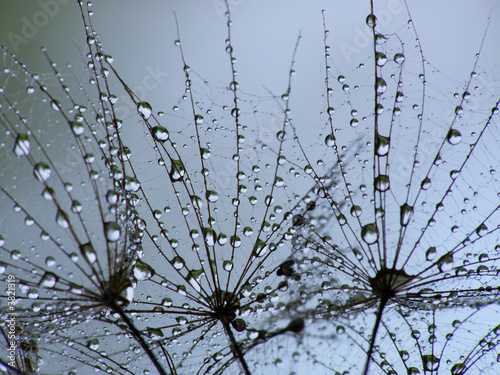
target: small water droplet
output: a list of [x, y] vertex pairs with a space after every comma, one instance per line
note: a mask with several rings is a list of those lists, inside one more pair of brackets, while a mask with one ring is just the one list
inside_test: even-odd
[[450, 129], [447, 136], [447, 141], [452, 145], [456, 145], [460, 142], [462, 138], [461, 134], [458, 130], [454, 129]]
[[44, 162], [40, 162], [34, 165], [34, 175], [36, 179], [42, 182], [44, 182], [48, 180], [51, 174], [51, 170], [48, 164]]
[[168, 140], [169, 136], [167, 129], [162, 126], [155, 126], [152, 130], [153, 135], [156, 140], [160, 142], [164, 142]]

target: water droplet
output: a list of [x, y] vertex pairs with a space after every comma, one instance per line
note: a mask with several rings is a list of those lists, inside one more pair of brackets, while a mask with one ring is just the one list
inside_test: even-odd
[[53, 288], [56, 284], [58, 279], [56, 275], [54, 273], [50, 272], [45, 272], [45, 273], [41, 280], [40, 281], [39, 285], [40, 287], [49, 288]]
[[350, 212], [353, 217], [360, 217], [362, 213], [362, 210], [360, 206], [355, 205], [351, 208]]
[[447, 136], [447, 141], [452, 145], [456, 145], [460, 142], [462, 138], [461, 134], [458, 130], [454, 129], [450, 129]]
[[373, 14], [369, 14], [366, 19], [366, 23], [368, 27], [373, 28], [375, 27], [377, 23], [377, 19], [375, 15]]
[[368, 244], [372, 244], [377, 242], [378, 240], [378, 235], [379, 237], [378, 231], [375, 225], [371, 223], [366, 225], [362, 227], [362, 231], [361, 234], [364, 241]]
[[439, 358], [433, 355], [424, 355], [422, 358], [423, 366], [424, 364], [424, 369], [427, 371], [435, 371], [438, 369], [439, 365]]
[[140, 114], [145, 120], [148, 120], [152, 114], [152, 109], [151, 105], [147, 102], [139, 102], [137, 106], [137, 110]]
[[377, 134], [375, 142], [376, 152], [378, 156], [383, 156], [387, 155], [389, 151], [390, 139], [390, 138], [382, 136], [378, 134]]
[[401, 226], [407, 226], [412, 216], [414, 211], [412, 206], [409, 206], [409, 205], [405, 203], [400, 208], [400, 222]]
[[477, 235], [480, 237], [481, 237], [487, 234], [488, 233], [488, 229], [486, 225], [483, 222], [476, 230]]
[[466, 373], [467, 367], [462, 363], [457, 363], [456, 365], [455, 363], [451, 369], [451, 374], [454, 375], [461, 375]]
[[174, 268], [178, 270], [184, 268], [185, 264], [185, 263], [184, 259], [178, 256], [177, 256], [173, 258], [171, 262]]
[[34, 175], [36, 179], [42, 182], [44, 182], [48, 180], [51, 174], [51, 170], [48, 164], [44, 162], [40, 162], [34, 165]]
[[384, 192], [390, 189], [390, 184], [389, 177], [386, 175], [380, 175], [376, 177], [374, 182], [375, 184], [375, 188], [379, 191]]
[[277, 132], [276, 136], [278, 141], [283, 141], [287, 139], [287, 135], [285, 131], [281, 131]]
[[171, 162], [170, 178], [171, 178], [173, 182], [178, 181], [184, 177], [185, 173], [185, 169], [183, 164], [181, 160], [176, 160], [172, 159]]
[[206, 227], [207, 228], [203, 228], [203, 233], [204, 239], [207, 245], [210, 246], [214, 246], [216, 241], [217, 241], [217, 237], [216, 233], [212, 228]]
[[241, 332], [245, 330], [247, 326], [246, 322], [242, 319], [240, 318], [236, 318], [230, 323], [237, 332]]
[[91, 244], [92, 243], [88, 243], [80, 245], [80, 251], [82, 255], [87, 262], [91, 265], [95, 263], [97, 259], [97, 255], [95, 250]]
[[258, 257], [263, 256], [266, 252], [268, 248], [267, 244], [262, 240], [260, 239], [258, 239], [255, 244], [254, 247], [253, 251], [256, 256]]
[[223, 262], [223, 266], [224, 270], [229, 272], [230, 271], [233, 269], [234, 265], [232, 261], [228, 260], [227, 260]]
[[382, 94], [386, 91], [387, 87], [387, 85], [384, 79], [383, 79], [379, 77], [376, 79], [376, 83], [375, 85], [377, 94]]
[[204, 120], [204, 117], [198, 114], [196, 115], [195, 116], [195, 122], [198, 126], [199, 125], [203, 124]]
[[422, 181], [421, 186], [422, 190], [426, 190], [430, 188], [431, 184], [431, 180], [428, 178], [426, 178]]
[[218, 200], [219, 197], [217, 192], [213, 190], [210, 190], [206, 192], [206, 197], [209, 202], [214, 203]]
[[29, 138], [27, 134], [18, 134], [15, 140], [14, 145], [14, 150], [13, 148], [14, 153], [18, 156], [28, 155], [30, 151], [30, 143]]
[[401, 53], [396, 53], [394, 56], [394, 60], [397, 64], [401, 65], [405, 60], [405, 56]]
[[441, 272], [447, 272], [453, 269], [453, 255], [451, 254], [446, 254], [439, 259], [437, 263], [438, 267]]
[[120, 239], [121, 233], [121, 229], [119, 225], [115, 222], [106, 222], [104, 225], [104, 229], [106, 237], [109, 242], [116, 242]]
[[65, 212], [59, 209], [56, 215], [56, 223], [63, 228], [69, 228], [70, 225], [69, 218]]
[[134, 275], [138, 281], [143, 281], [149, 279], [154, 276], [155, 272], [153, 268], [147, 264], [143, 262], [139, 261], [138, 260], [134, 266], [133, 271]]
[[132, 177], [126, 176], [124, 180], [124, 187], [125, 191], [137, 192], [140, 189], [141, 185], [138, 179], [134, 177]]
[[378, 52], [376, 52], [376, 62], [377, 66], [381, 67], [385, 65], [387, 61], [387, 58], [385, 54]]
[[160, 142], [164, 142], [168, 140], [169, 138], [169, 134], [167, 130], [167, 129], [162, 126], [155, 126], [152, 130], [153, 135], [156, 140]]

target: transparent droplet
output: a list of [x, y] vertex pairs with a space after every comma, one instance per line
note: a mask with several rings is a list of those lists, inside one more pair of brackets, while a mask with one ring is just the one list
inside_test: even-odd
[[405, 203], [400, 208], [400, 222], [401, 226], [407, 226], [413, 214], [413, 207]]
[[171, 262], [174, 268], [178, 270], [184, 268], [185, 264], [185, 263], [184, 259], [178, 256], [175, 256]]
[[145, 263], [138, 260], [134, 266], [133, 271], [135, 278], [139, 281], [143, 281], [149, 279], [154, 276], [155, 272], [153, 268]]
[[82, 244], [80, 247], [80, 251], [82, 255], [87, 262], [91, 265], [95, 263], [97, 259], [97, 255], [95, 250], [91, 244], [92, 243], [85, 243], [87, 244]]
[[27, 134], [18, 134], [15, 140], [14, 145], [14, 150], [13, 148], [14, 153], [18, 156], [28, 155], [30, 151], [30, 143], [29, 138]]
[[397, 53], [396, 55], [395, 53], [394, 60], [396, 63], [401, 65], [405, 60], [405, 56], [401, 53]]
[[217, 241], [217, 236], [215, 231], [211, 228], [207, 228], [209, 227], [203, 229], [203, 233], [204, 239], [205, 241], [208, 246], [214, 246], [216, 241]]
[[49, 288], [53, 288], [56, 284], [58, 279], [56, 275], [54, 273], [50, 272], [45, 272], [45, 273], [41, 280], [40, 281], [39, 285], [40, 287]]
[[379, 191], [383, 192], [388, 190], [390, 188], [390, 184], [389, 177], [386, 175], [380, 175], [375, 178], [375, 188]]
[[255, 244], [254, 247], [254, 254], [259, 257], [264, 255], [266, 253], [267, 249], [268, 248], [266, 243], [263, 240], [259, 239], [258, 239]]
[[458, 130], [454, 129], [450, 129], [447, 136], [447, 141], [452, 145], [456, 145], [460, 142], [462, 138], [461, 134]]
[[140, 114], [145, 120], [148, 120], [152, 114], [152, 109], [151, 105], [147, 102], [139, 102], [137, 106], [137, 110]]
[[117, 242], [120, 238], [121, 233], [121, 229], [119, 225], [115, 222], [106, 222], [104, 225], [104, 229], [106, 237], [109, 242]]
[[378, 156], [383, 156], [387, 155], [389, 151], [390, 139], [390, 138], [382, 136], [378, 134], [377, 133], [375, 144], [376, 148], [376, 152]]
[[204, 120], [204, 117], [198, 114], [196, 115], [195, 116], [195, 122], [198, 126], [199, 125], [203, 124]]
[[373, 14], [369, 14], [366, 19], [366, 23], [368, 27], [373, 28], [376, 26], [377, 22], [376, 16]]
[[430, 188], [431, 184], [431, 180], [428, 178], [426, 178], [422, 181], [421, 186], [422, 190], [426, 190]]
[[209, 202], [214, 203], [218, 200], [219, 196], [217, 192], [213, 190], [210, 190], [206, 192], [206, 197]]
[[437, 263], [438, 267], [441, 272], [447, 272], [453, 269], [453, 258], [452, 254], [447, 254], [442, 257], [441, 257]]
[[377, 66], [381, 67], [385, 65], [387, 61], [387, 58], [385, 54], [378, 52], [376, 54], [376, 62]]
[[488, 229], [487, 227], [483, 222], [476, 230], [477, 235], [480, 237], [484, 236], [488, 233]]
[[164, 142], [168, 140], [169, 138], [169, 134], [167, 130], [167, 129], [162, 126], [155, 126], [152, 130], [153, 135], [156, 140], [160, 142]]
[[185, 173], [185, 169], [183, 164], [181, 160], [176, 160], [172, 159], [171, 164], [170, 177], [174, 182], [178, 181], [184, 177]]
[[223, 266], [224, 270], [229, 272], [230, 271], [233, 269], [234, 265], [233, 261], [227, 260], [223, 262]]
[[70, 225], [69, 218], [65, 212], [59, 209], [56, 215], [56, 223], [63, 228], [69, 228]]
[[36, 179], [42, 182], [44, 182], [48, 180], [51, 174], [51, 170], [48, 164], [44, 162], [40, 162], [34, 165], [34, 175]]
[[423, 366], [424, 364], [424, 369], [427, 371], [435, 371], [438, 369], [439, 365], [439, 358], [433, 355], [424, 355], [422, 358]]
[[350, 212], [353, 217], [360, 217], [362, 213], [362, 210], [360, 206], [355, 205], [351, 208]]
[[362, 227], [362, 231], [361, 234], [364, 241], [368, 244], [372, 244], [377, 242], [378, 240], [378, 235], [379, 237], [378, 231], [375, 225], [371, 223], [366, 225]]
[[376, 85], [375, 83], [376, 88], [376, 92], [379, 94], [383, 94], [386, 90], [387, 89], [387, 85], [384, 79], [383, 79], [379, 77], [376, 80]]

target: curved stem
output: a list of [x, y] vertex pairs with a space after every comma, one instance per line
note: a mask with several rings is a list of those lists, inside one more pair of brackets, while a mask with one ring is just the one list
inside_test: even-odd
[[123, 310], [122, 308], [115, 304], [112, 307], [113, 310], [118, 313], [123, 320], [124, 321], [134, 337], [139, 343], [148, 356], [151, 360], [159, 372], [160, 375], [167, 375], [166, 371], [162, 367], [155, 355], [143, 338], [141, 332], [137, 329], [133, 323]]
[[386, 295], [382, 295], [379, 308], [377, 314], [375, 324], [372, 332], [372, 336], [370, 341], [370, 345], [369, 349], [367, 353], [367, 357], [365, 367], [363, 373], [364, 375], [368, 375], [369, 366], [376, 340], [376, 336], [379, 328], [383, 312], [386, 305], [390, 298]]
[[231, 344], [231, 348], [234, 354], [240, 363], [242, 367], [245, 374], [246, 375], [251, 375], [251, 373], [241, 350], [238, 344], [229, 324], [230, 323], [222, 323]]

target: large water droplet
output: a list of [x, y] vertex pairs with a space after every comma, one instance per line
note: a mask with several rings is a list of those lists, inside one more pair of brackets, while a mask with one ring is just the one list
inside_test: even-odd
[[147, 264], [143, 262], [139, 261], [138, 260], [134, 266], [133, 271], [134, 275], [138, 281], [143, 281], [148, 279], [154, 276], [155, 272], [153, 268]]
[[387, 191], [390, 187], [390, 183], [389, 178], [387, 175], [380, 175], [375, 178], [375, 188], [379, 191], [383, 192]]
[[333, 147], [335, 144], [335, 138], [333, 134], [330, 134], [325, 137], [325, 145], [328, 147]]
[[167, 130], [167, 129], [162, 126], [157, 126], [152, 129], [152, 131], [153, 135], [156, 140], [160, 142], [164, 142], [169, 139], [169, 134]]
[[364, 241], [368, 244], [372, 244], [377, 242], [379, 236], [378, 231], [376, 227], [373, 223], [366, 225], [362, 227], [362, 231], [361, 234]]
[[148, 120], [152, 114], [152, 108], [150, 104], [146, 102], [139, 102], [137, 106], [137, 110], [145, 120]]
[[385, 65], [387, 61], [387, 58], [385, 54], [378, 52], [376, 54], [376, 62], [377, 66], [381, 67]]
[[394, 60], [396, 63], [401, 65], [405, 60], [405, 56], [401, 53], [396, 53], [394, 57]]
[[56, 220], [57, 224], [63, 228], [68, 228], [70, 225], [69, 218], [65, 212], [59, 209], [56, 215]]
[[262, 256], [266, 253], [268, 247], [266, 243], [263, 240], [259, 239], [256, 242], [253, 250], [255, 255], [259, 257]]

